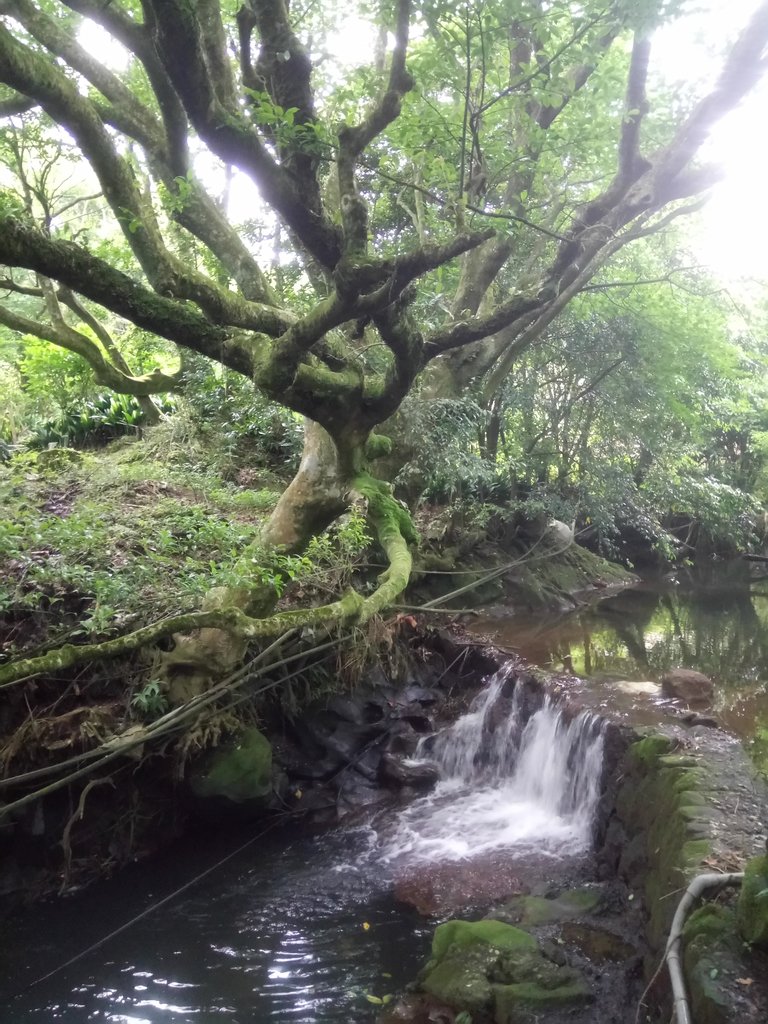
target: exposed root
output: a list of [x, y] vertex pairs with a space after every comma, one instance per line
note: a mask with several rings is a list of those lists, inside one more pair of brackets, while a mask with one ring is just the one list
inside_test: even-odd
[[263, 618], [251, 617], [238, 607], [221, 607], [169, 617], [126, 635], [99, 643], [77, 646], [68, 644], [39, 656], [21, 659], [0, 668], [0, 688], [16, 684], [42, 673], [55, 673], [77, 664], [121, 656], [175, 634], [199, 634], [204, 630], [219, 630], [242, 642], [275, 637], [293, 628], [322, 625], [364, 624], [393, 603], [408, 584], [412, 567], [412, 556], [408, 545], [418, 540], [407, 510], [396, 501], [385, 484], [367, 475], [355, 479], [354, 488], [368, 500], [369, 514], [377, 537], [387, 556], [388, 569], [381, 575], [377, 589], [367, 599], [352, 589], [336, 601], [322, 606], [278, 612]]
[[12, 733], [0, 751], [0, 764], [5, 775], [10, 765], [22, 755], [28, 755], [30, 750], [43, 750], [50, 752], [69, 750], [86, 750], [103, 743], [115, 733], [118, 714], [122, 706], [118, 701], [105, 704], [77, 707], [57, 716], [30, 716]]
[[74, 824], [78, 821], [82, 821], [84, 815], [86, 799], [91, 790], [100, 785], [108, 784], [114, 788], [114, 782], [111, 776], [104, 778], [92, 779], [86, 784], [81, 792], [77, 808], [67, 822], [63, 831], [61, 843], [64, 853], [65, 864], [60, 892], [65, 891], [70, 881], [72, 864], [71, 833]]
[[190, 756], [208, 748], [218, 746], [225, 737], [236, 735], [242, 728], [242, 721], [234, 714], [227, 711], [214, 711], [210, 714], [200, 716], [189, 729], [180, 737], [175, 746], [175, 774], [178, 779], [183, 778], [186, 763]]

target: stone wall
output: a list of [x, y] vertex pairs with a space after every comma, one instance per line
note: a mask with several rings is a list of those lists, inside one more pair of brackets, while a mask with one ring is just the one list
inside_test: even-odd
[[[684, 747], [671, 737], [650, 734], [629, 746], [621, 770], [622, 778], [601, 856], [646, 904], [646, 933], [650, 951], [646, 966], [649, 977], [662, 958], [675, 911], [688, 884], [700, 873], [739, 871], [765, 849], [766, 793], [739, 743], [717, 730], [692, 730]], [[740, 898], [737, 891], [714, 891], [688, 918], [683, 935], [684, 967], [694, 1020], [699, 1024], [748, 1024], [768, 1019], [768, 957], [760, 945], [764, 920], [768, 936], [768, 895], [753, 880]], [[762, 878], [764, 857], [750, 862], [749, 878]], [[668, 1002], [667, 987], [662, 981], [655, 993], [657, 1003]], [[750, 921], [739, 930], [738, 917]]]

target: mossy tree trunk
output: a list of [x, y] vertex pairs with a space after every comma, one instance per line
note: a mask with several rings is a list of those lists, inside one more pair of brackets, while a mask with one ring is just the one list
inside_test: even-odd
[[[295, 552], [303, 549], [312, 537], [326, 529], [346, 508], [353, 475], [348, 459], [342, 459], [331, 437], [323, 427], [308, 418], [305, 422], [303, 450], [300, 465], [290, 484], [283, 493], [263, 530], [262, 541], [266, 546], [288, 552]], [[355, 461], [359, 462], [361, 453], [359, 451]]]

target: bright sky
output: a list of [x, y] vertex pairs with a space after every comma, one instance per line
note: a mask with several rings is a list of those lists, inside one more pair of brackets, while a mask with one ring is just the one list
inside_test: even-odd
[[[722, 167], [725, 177], [715, 188], [711, 199], [690, 231], [691, 247], [698, 258], [723, 279], [760, 278], [768, 282], [768, 192], [765, 169], [768, 164], [768, 135], [766, 128], [768, 109], [768, 76], [738, 109], [721, 119], [712, 134], [704, 156]], [[652, 63], [669, 82], [692, 81], [711, 86], [722, 61], [714, 55], [724, 42], [744, 26], [758, 6], [760, 0], [707, 0], [708, 13], [689, 16], [664, 29], [654, 41]]]
[[[714, 130], [705, 155], [723, 168], [724, 180], [716, 186], [710, 201], [690, 230], [690, 246], [697, 257], [720, 277], [732, 282], [744, 277], [768, 280], [768, 195], [765, 168], [768, 164], [768, 78], [739, 109], [727, 116]], [[652, 67], [669, 84], [699, 82], [703, 89], [711, 85], [721, 62], [715, 55], [725, 40], [731, 38], [749, 19], [760, 0], [703, 0], [698, 11], [665, 28], [654, 40]], [[99, 27], [87, 21], [80, 33], [80, 41], [118, 71], [124, 64], [124, 51]], [[326, 49], [340, 62], [368, 59], [368, 47], [360, 45], [368, 27], [355, 21]], [[235, 175], [231, 196], [233, 209], [253, 209], [260, 204], [254, 186], [242, 175]]]

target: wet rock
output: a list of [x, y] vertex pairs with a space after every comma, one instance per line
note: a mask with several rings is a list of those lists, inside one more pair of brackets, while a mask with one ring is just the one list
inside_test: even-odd
[[693, 1019], [704, 1024], [763, 1024], [768, 1017], [768, 999], [764, 983], [765, 978], [761, 965], [753, 972], [742, 956], [742, 945], [733, 911], [721, 905], [707, 903], [692, 914], [684, 927], [683, 940], [685, 974]]
[[515, 684], [519, 702], [519, 712], [522, 719], [526, 722], [543, 704], [545, 695], [543, 685], [530, 673], [523, 672], [518, 674]]
[[337, 755], [343, 763], [352, 763], [359, 759], [360, 755], [384, 733], [378, 726], [364, 725], [355, 725], [351, 723], [340, 722], [335, 730], [325, 737], [325, 748], [329, 753]]
[[491, 1017], [495, 1024], [512, 1024], [541, 1009], [568, 1005], [591, 1000], [592, 995], [586, 982], [578, 972], [553, 962], [543, 954], [534, 938], [525, 931], [496, 920], [486, 920], [478, 922], [449, 921], [437, 928], [433, 939], [432, 958], [420, 977], [419, 987], [452, 1009], [478, 1015], [483, 1019]]
[[410, 787], [422, 790], [431, 789], [438, 781], [440, 777], [440, 770], [438, 766], [430, 762], [420, 762], [408, 763], [396, 757], [390, 753], [384, 753], [379, 762], [379, 777], [382, 782], [397, 788]]
[[[353, 695], [338, 695], [317, 704], [285, 723], [282, 735], [276, 738], [276, 759], [293, 784], [301, 786], [308, 781], [327, 783], [329, 796], [335, 801], [341, 787], [343, 796], [337, 803], [338, 819], [350, 812], [391, 798], [390, 788], [429, 788], [436, 778], [434, 769], [421, 767], [413, 770], [397, 767], [402, 758], [414, 755], [420, 740], [435, 730], [430, 712], [444, 700], [443, 693], [412, 678], [404, 687], [395, 687], [381, 671], [373, 670]], [[383, 783], [388, 787], [379, 798], [373, 799], [371, 789]], [[366, 785], [345, 778], [348, 770], [362, 777]], [[382, 768], [381, 758], [389, 754], [386, 767]]]
[[676, 668], [665, 673], [661, 680], [662, 692], [665, 696], [682, 700], [689, 704], [711, 704], [714, 693], [714, 685], [708, 677], [701, 673], [693, 670], [682, 668]]
[[272, 749], [268, 741], [259, 730], [252, 728], [244, 731], [237, 739], [214, 750], [192, 769], [188, 778], [189, 787], [198, 803], [198, 808], [225, 811], [229, 808], [254, 811], [265, 807], [272, 792]]
[[336, 800], [337, 817], [344, 817], [366, 808], [375, 807], [388, 802], [392, 799], [391, 794], [382, 788], [374, 781], [369, 780], [349, 768], [338, 779], [338, 794]]
[[335, 821], [337, 801], [336, 797], [331, 795], [325, 787], [316, 787], [311, 785], [306, 788], [297, 787], [288, 791], [286, 804], [295, 808], [304, 814], [312, 814], [315, 818]]
[[434, 724], [430, 716], [423, 712], [406, 709], [400, 716], [401, 720], [406, 722], [418, 733], [424, 735], [428, 734], [434, 731]]
[[561, 932], [561, 936], [569, 946], [577, 947], [592, 963], [617, 962], [624, 962], [637, 955], [637, 948], [624, 940], [620, 936], [609, 930], [598, 927], [593, 924], [568, 922], [563, 925]]
[[509, 855], [503, 852], [495, 852], [467, 860], [417, 865], [403, 872], [395, 881], [395, 896], [398, 901], [412, 906], [423, 916], [439, 916], [466, 910], [471, 907], [485, 907], [522, 892], [523, 888]]
[[592, 1002], [594, 997], [587, 982], [578, 971], [568, 967], [554, 964], [537, 951], [535, 953], [503, 955], [495, 971], [496, 977], [513, 979], [511, 981], [494, 985], [492, 989], [494, 1005], [494, 1024], [517, 1024], [521, 1019], [537, 1019], [540, 1011]]
[[377, 1024], [454, 1024], [457, 1015], [453, 1009], [424, 994], [409, 994], [400, 998], [393, 1004], [387, 1007], [377, 1018]]
[[638, 884], [643, 877], [648, 867], [647, 846], [647, 838], [642, 832], [632, 838], [626, 845], [621, 855], [618, 868], [618, 876], [631, 884]]
[[340, 761], [337, 756], [329, 757], [319, 754], [313, 756], [278, 738], [273, 741], [275, 759], [281, 766], [289, 778], [297, 782], [328, 780], [340, 769]]
[[476, 942], [466, 947], [458, 946], [452, 947], [426, 975], [421, 986], [428, 994], [454, 1009], [480, 1015], [489, 1010], [492, 1002], [492, 989], [488, 974], [498, 957], [498, 950], [483, 942]]
[[367, 723], [357, 724], [345, 719], [341, 719], [327, 712], [303, 723], [299, 728], [303, 747], [308, 739], [308, 747], [318, 750], [323, 754], [336, 755], [341, 762], [349, 762], [370, 743], [384, 733], [385, 729], [380, 725]]
[[652, 681], [619, 680], [611, 684], [613, 688], [627, 694], [634, 695], [657, 696], [661, 692], [661, 688], [659, 684]]
[[435, 930], [432, 945], [432, 960], [440, 961], [453, 947], [465, 948], [480, 942], [491, 946], [498, 950], [535, 950], [537, 946], [536, 940], [526, 932], [499, 921], [487, 920], [472, 922], [461, 920], [452, 920], [439, 925]]
[[558, 945], [556, 941], [544, 939], [540, 941], [540, 947], [543, 954], [548, 960], [560, 966], [566, 966], [568, 962], [566, 953], [562, 945]]
[[420, 737], [409, 723], [401, 719], [392, 724], [386, 739], [386, 749], [391, 753], [409, 756], [415, 753], [419, 743]]
[[[497, 729], [506, 727], [512, 712], [513, 705], [511, 696], [506, 698], [502, 692], [487, 711], [484, 722], [484, 729], [486, 733], [493, 734]], [[523, 725], [521, 721], [520, 731], [522, 731]]]
[[621, 822], [614, 816], [609, 821], [602, 844], [598, 854], [598, 872], [601, 877], [610, 878], [615, 875], [622, 853], [627, 841], [626, 832]]
[[694, 712], [690, 712], [680, 715], [679, 720], [692, 728], [699, 726], [707, 728], [719, 728], [719, 723], [716, 718], [709, 716], [704, 716]]
[[380, 664], [374, 663], [366, 672], [361, 681], [361, 686], [366, 689], [385, 688], [390, 687], [390, 681]]
[[386, 719], [392, 706], [390, 701], [385, 696], [377, 694], [364, 699], [362, 703], [364, 721], [371, 724], [380, 723]]
[[443, 695], [437, 690], [420, 685], [414, 683], [406, 686], [402, 691], [402, 703], [412, 703], [416, 702], [424, 706], [431, 706], [443, 701]]
[[328, 703], [327, 710], [333, 715], [342, 720], [353, 724], [360, 725], [365, 721], [364, 714], [364, 710], [360, 702], [347, 697], [339, 696], [335, 696]]
[[381, 751], [378, 746], [376, 748], [372, 747], [365, 749], [358, 755], [354, 759], [349, 765], [351, 769], [357, 772], [370, 782], [374, 783], [378, 781], [380, 773], [380, 765], [382, 756]]
[[601, 899], [601, 891], [596, 888], [582, 888], [567, 891], [555, 898], [547, 898], [530, 895], [521, 895], [509, 901], [502, 907], [494, 910], [494, 914], [501, 920], [528, 928], [570, 920], [592, 912], [598, 907]]

